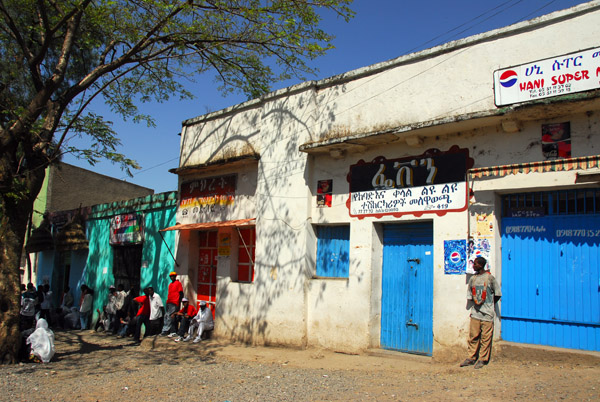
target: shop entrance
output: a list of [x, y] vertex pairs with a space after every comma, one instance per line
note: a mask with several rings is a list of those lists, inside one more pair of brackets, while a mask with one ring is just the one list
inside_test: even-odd
[[506, 195], [503, 199], [502, 242], [502, 338], [508, 341], [596, 351], [600, 349], [600, 189], [580, 189], [574, 190]]
[[197, 305], [201, 301], [206, 301], [212, 310], [214, 315], [216, 299], [217, 253], [217, 231], [199, 231], [199, 252], [197, 286]]
[[141, 293], [139, 288], [140, 284], [141, 274], [142, 254], [143, 244], [137, 245], [113, 246], [113, 273], [115, 284], [115, 286], [122, 284], [127, 292], [133, 285], [139, 293]]
[[390, 349], [418, 354], [431, 355], [433, 344], [433, 226], [431, 222], [418, 223], [385, 225], [383, 229], [384, 238], [382, 276], [381, 329], [381, 348]]

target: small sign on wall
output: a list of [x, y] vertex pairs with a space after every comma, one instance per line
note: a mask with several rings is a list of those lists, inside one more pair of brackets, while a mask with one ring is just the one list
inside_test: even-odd
[[491, 260], [490, 262], [491, 244], [489, 238], [479, 238], [473, 239], [472, 237], [469, 241], [468, 250], [468, 265], [466, 273], [469, 274], [475, 274], [473, 267], [473, 263], [474, 259], [478, 257], [482, 257], [486, 259], [487, 263], [485, 268], [486, 272], [491, 270]]
[[219, 234], [219, 238], [218, 255], [221, 256], [230, 256], [231, 252], [231, 234], [229, 233], [221, 233]]
[[493, 236], [494, 230], [494, 214], [476, 214], [476, 222], [477, 238], [488, 238]]
[[570, 122], [563, 122], [565, 123], [545, 124], [542, 125], [542, 150], [544, 158], [547, 160], [562, 158], [571, 158], [571, 145], [570, 126]]
[[332, 180], [330, 179], [328, 180], [319, 180], [317, 188], [317, 207], [323, 208], [324, 207], [332, 207]]
[[467, 266], [467, 244], [466, 240], [444, 240], [444, 273], [448, 275], [455, 274], [464, 274]]

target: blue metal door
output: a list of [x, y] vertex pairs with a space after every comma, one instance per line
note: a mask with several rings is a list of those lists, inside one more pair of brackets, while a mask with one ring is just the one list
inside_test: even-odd
[[396, 225], [385, 225], [383, 230], [384, 238], [382, 276], [381, 346], [386, 349], [390, 349], [419, 354], [431, 355], [433, 343], [433, 228], [431, 222]]
[[556, 215], [531, 218], [503, 218], [502, 227], [502, 338], [509, 341], [588, 350], [600, 350], [600, 215]]

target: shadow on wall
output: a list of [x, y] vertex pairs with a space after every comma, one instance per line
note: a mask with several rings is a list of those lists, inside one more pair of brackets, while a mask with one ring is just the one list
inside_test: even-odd
[[159, 230], [174, 225], [176, 220], [176, 207], [166, 209], [158, 210], [147, 213], [146, 220], [145, 237], [142, 260], [147, 262], [147, 268], [141, 268], [141, 289], [152, 285], [156, 291], [160, 296], [165, 303], [170, 282], [168, 275], [173, 270], [177, 271], [173, 256], [175, 243], [175, 231], [159, 232]]
[[[305, 106], [314, 103], [315, 92], [311, 91], [290, 98], [286, 97], [270, 101], [260, 109], [245, 112], [257, 121], [246, 126], [252, 128], [246, 133], [239, 133], [234, 125], [237, 116], [226, 116], [220, 124], [209, 133], [201, 134], [207, 125], [197, 126], [200, 133], [195, 133], [192, 149], [186, 153], [189, 159], [205, 145], [220, 144], [205, 161], [218, 160], [232, 146], [241, 147], [249, 145], [260, 155], [256, 191], [254, 195], [257, 221], [257, 249], [255, 265], [255, 278], [253, 284], [238, 284], [239, 294], [234, 301], [229, 289], [237, 284], [217, 287], [217, 314], [221, 315], [220, 309], [235, 309], [237, 317], [227, 316], [226, 328], [219, 328], [219, 332], [231, 339], [248, 343], [258, 343], [267, 344], [281, 341], [270, 328], [275, 324], [274, 320], [291, 323], [304, 331], [306, 294], [309, 279], [313, 276], [315, 263], [313, 255], [307, 255], [306, 241], [309, 222], [306, 218], [309, 214], [307, 198], [308, 192], [298, 193], [297, 188], [300, 181], [306, 185], [310, 176], [307, 155], [299, 151], [300, 144], [319, 139], [318, 132], [328, 131], [335, 122], [335, 104], [327, 102], [324, 110], [316, 110]], [[287, 293], [296, 293], [297, 299], [285, 302], [293, 311], [285, 312], [278, 304]], [[321, 115], [329, 116], [327, 127], [317, 127], [315, 121], [322, 121]], [[328, 287], [324, 282], [320, 289], [319, 301]], [[272, 315], [273, 310], [280, 310], [280, 315]], [[352, 265], [350, 272], [354, 272], [359, 267]], [[267, 111], [261, 114], [260, 123], [257, 116], [268, 107]], [[180, 167], [186, 166], [186, 161], [182, 159]], [[289, 318], [289, 314], [302, 316]], [[282, 248], [288, 253], [281, 253]], [[304, 338], [302, 333], [297, 338]]]

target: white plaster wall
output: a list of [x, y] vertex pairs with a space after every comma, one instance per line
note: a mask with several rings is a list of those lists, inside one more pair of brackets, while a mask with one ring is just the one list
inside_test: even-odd
[[[397, 59], [398, 66], [379, 73], [321, 89], [318, 94], [319, 112], [324, 118], [319, 120], [318, 138], [326, 137], [331, 133], [351, 133], [377, 131], [386, 128], [434, 120], [446, 117], [495, 109], [493, 87], [493, 70], [535, 61], [598, 46], [600, 10], [577, 17], [546, 25], [526, 22], [516, 25], [523, 28], [516, 31], [504, 28], [475, 36]], [[376, 65], [361, 70], [376, 69]], [[540, 22], [549, 18], [541, 17]], [[470, 46], [452, 46], [463, 44]]]
[[254, 149], [260, 146], [261, 109], [257, 106], [244, 109], [237, 113], [227, 114], [214, 119], [202, 120], [193, 125], [185, 126], [182, 131], [181, 144], [180, 167], [197, 165], [232, 156], [248, 147]]
[[[248, 342], [290, 344], [301, 345], [306, 343], [305, 308], [306, 279], [309, 274], [305, 266], [306, 230], [309, 224], [307, 211], [309, 194], [306, 175], [307, 155], [298, 151], [299, 145], [307, 141], [309, 127], [314, 115], [314, 98], [310, 91], [268, 101], [260, 108], [252, 108], [233, 114], [206, 120], [185, 129], [182, 138], [182, 166], [205, 163], [219, 158], [222, 150], [230, 146], [240, 148], [249, 143], [260, 156], [259, 164], [237, 169], [238, 181], [235, 206], [226, 214], [208, 213], [202, 221], [216, 221], [256, 217], [257, 242], [256, 247], [255, 278], [252, 284], [231, 281], [231, 271], [236, 263], [229, 257], [219, 257], [218, 268], [217, 333]], [[231, 169], [225, 168], [208, 169], [205, 177], [229, 173]], [[193, 175], [199, 178], [204, 175]]]
[[[445, 151], [454, 145], [469, 149], [477, 167], [542, 160], [541, 145], [541, 124], [571, 121], [572, 156], [597, 155], [600, 141], [596, 135], [600, 124], [597, 111], [549, 119], [522, 122], [520, 132], [505, 133], [499, 125], [448, 134], [446, 128], [423, 139], [423, 144], [409, 148], [404, 142], [370, 147], [360, 154], [350, 154], [335, 160], [327, 156], [309, 156], [298, 151], [299, 146], [332, 133], [346, 135], [494, 109], [492, 75], [496, 69], [571, 52], [598, 45], [600, 12], [594, 12], [544, 26], [523, 23], [517, 35], [505, 29], [405, 57], [405, 63], [379, 73], [330, 86], [323, 82], [303, 87], [189, 121], [182, 134], [181, 168], [214, 161], [230, 152], [249, 146], [260, 155], [255, 178], [246, 186], [247, 200], [236, 204], [228, 219], [256, 217], [257, 238], [255, 280], [252, 284], [233, 283], [230, 278], [231, 260], [220, 259], [217, 333], [255, 343], [311, 344], [344, 351], [355, 351], [378, 345], [381, 290], [381, 237], [378, 231], [382, 222], [405, 222], [424, 219], [434, 221], [434, 353], [465, 344], [468, 315], [465, 298], [467, 276], [443, 275], [443, 240], [465, 238], [473, 228], [476, 213], [494, 213], [499, 228], [499, 194], [507, 192], [573, 186], [575, 175], [571, 172], [520, 175], [474, 180], [475, 197], [470, 211], [443, 215], [425, 214], [421, 217], [406, 215], [401, 218], [363, 219], [350, 218], [346, 204], [349, 189], [346, 178], [350, 166], [362, 159], [368, 162], [379, 155], [391, 159], [420, 154], [431, 147]], [[311, 224], [351, 223], [350, 277], [346, 280], [311, 279], [315, 272], [315, 238]], [[324, 179], [333, 179], [333, 208], [316, 208], [316, 183]], [[495, 235], [492, 253], [493, 273], [501, 279], [499, 236]], [[220, 216], [206, 216], [207, 221], [225, 220]], [[193, 250], [193, 241], [179, 245]]]
[[[308, 300], [308, 343], [336, 350], [356, 352], [368, 348], [370, 344], [369, 327], [371, 284], [371, 272], [372, 238], [369, 234], [374, 230], [370, 222], [356, 221], [350, 227], [350, 257], [349, 278], [340, 278], [314, 279], [310, 280]], [[316, 268], [313, 265], [312, 269], [314, 274]]]
[[[571, 187], [575, 185], [576, 171], [520, 174], [496, 178], [476, 179], [472, 185], [476, 196], [470, 201], [470, 210], [460, 213], [449, 213], [441, 217], [434, 214], [425, 214], [419, 218], [408, 214], [399, 219], [391, 217], [358, 219], [350, 218], [346, 204], [349, 189], [346, 177], [350, 166], [361, 160], [370, 161], [379, 155], [391, 159], [418, 155], [433, 147], [445, 151], [454, 145], [467, 148], [477, 167], [536, 161], [542, 160], [541, 145], [541, 124], [570, 121], [573, 156], [595, 155], [600, 145], [600, 137], [594, 135], [600, 127], [599, 112], [526, 122], [519, 133], [507, 134], [498, 126], [427, 138], [420, 147], [408, 147], [397, 144], [370, 148], [362, 154], [351, 154], [340, 160], [324, 156], [314, 157], [312, 180], [310, 184], [312, 222], [322, 224], [351, 223], [351, 260], [350, 277], [347, 281], [320, 279], [311, 281], [308, 302], [308, 343], [335, 349], [353, 351], [379, 345], [379, 333], [381, 289], [381, 239], [376, 236], [376, 225], [383, 223], [423, 220], [433, 220], [434, 232], [434, 353], [455, 350], [456, 346], [463, 347], [468, 333], [469, 313], [465, 295], [468, 275], [444, 275], [444, 240], [463, 239], [475, 232], [477, 213], [495, 214], [494, 227], [500, 228], [500, 194], [508, 192], [532, 191]], [[331, 208], [316, 208], [317, 180], [333, 179], [333, 199]], [[496, 229], [490, 259], [491, 271], [501, 281], [501, 258], [499, 233]], [[497, 322], [496, 339], [500, 336], [501, 322]], [[362, 309], [364, 303], [369, 303], [369, 310]]]

